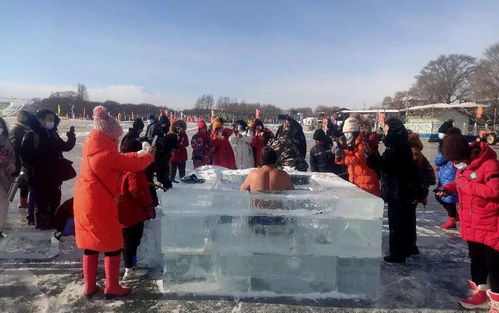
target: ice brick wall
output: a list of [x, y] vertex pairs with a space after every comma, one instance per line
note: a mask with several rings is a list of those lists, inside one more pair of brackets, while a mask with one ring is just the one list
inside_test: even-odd
[[233, 294], [297, 295], [314, 297], [319, 294], [333, 297], [345, 295], [376, 296], [379, 284], [383, 200], [364, 192], [333, 174], [303, 173], [290, 171], [297, 190], [278, 193], [256, 193], [240, 192], [239, 188], [250, 170], [234, 171], [208, 166], [196, 170], [197, 177], [207, 179], [204, 184], [180, 184], [162, 195], [161, 245], [164, 261], [164, 287], [167, 292], [228, 295]]

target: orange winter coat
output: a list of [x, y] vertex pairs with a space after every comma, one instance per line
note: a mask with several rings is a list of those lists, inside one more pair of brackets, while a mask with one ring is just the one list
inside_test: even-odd
[[[144, 170], [155, 158], [150, 154], [140, 157], [135, 153], [122, 154], [118, 152], [118, 144], [101, 132], [93, 129], [83, 146], [82, 158], [79, 176], [75, 186], [74, 199], [74, 216], [76, 241], [78, 248], [106, 252], [116, 251], [123, 248], [122, 229], [118, 217], [118, 209], [115, 201], [120, 195], [120, 177], [124, 171], [135, 172]], [[98, 179], [102, 181], [110, 191], [114, 193], [113, 198]], [[89, 162], [93, 172], [89, 169]]]
[[352, 150], [344, 149], [345, 157], [340, 160], [336, 159], [336, 164], [344, 164], [348, 167], [349, 181], [365, 191], [377, 196], [380, 196], [380, 184], [378, 175], [375, 171], [367, 166], [366, 161], [365, 145], [367, 145], [360, 134], [355, 141], [354, 147]]

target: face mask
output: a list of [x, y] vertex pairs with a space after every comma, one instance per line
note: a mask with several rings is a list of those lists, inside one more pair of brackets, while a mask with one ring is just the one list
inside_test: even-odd
[[50, 130], [54, 128], [55, 123], [53, 122], [46, 122], [46, 128]]
[[461, 163], [455, 164], [454, 165], [458, 170], [462, 170], [466, 168], [467, 164], [463, 162], [459, 162]]
[[243, 132], [244, 131], [243, 127], [239, 125], [237, 128], [238, 133], [239, 132]]
[[439, 133], [438, 136], [440, 140], [443, 140], [445, 136], [445, 134], [443, 133]]
[[354, 142], [352, 141], [356, 138], [354, 138], [354, 134], [352, 133], [345, 133], [346, 142], [349, 143]]
[[222, 131], [218, 131], [218, 136], [221, 137], [222, 137], [223, 132]]

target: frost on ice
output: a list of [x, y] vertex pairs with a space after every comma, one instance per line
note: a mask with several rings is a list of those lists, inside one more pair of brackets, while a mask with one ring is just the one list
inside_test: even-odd
[[217, 167], [206, 166], [194, 171], [197, 176], [206, 180], [205, 184], [177, 184], [174, 189], [161, 195], [163, 216], [159, 233], [164, 272], [164, 288], [167, 292], [224, 295], [287, 295], [311, 297], [376, 296], [379, 285], [383, 204], [382, 200], [363, 191], [333, 174], [296, 172], [288, 169], [297, 190], [276, 193], [242, 192], [238, 190], [250, 170], [232, 171]]

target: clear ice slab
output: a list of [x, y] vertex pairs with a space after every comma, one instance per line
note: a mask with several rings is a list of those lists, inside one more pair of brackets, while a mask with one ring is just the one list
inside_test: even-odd
[[334, 297], [349, 296], [376, 297], [379, 286], [383, 200], [363, 191], [333, 174], [325, 173], [305, 173], [288, 170], [297, 190], [271, 193], [238, 191], [250, 170], [229, 170], [218, 167], [206, 166], [194, 171], [197, 176], [206, 180], [204, 184], [176, 184], [173, 189], [160, 195], [162, 216], [158, 233], [163, 261], [164, 288], [167, 292], [197, 294], [254, 296], [259, 295], [271, 296]]

